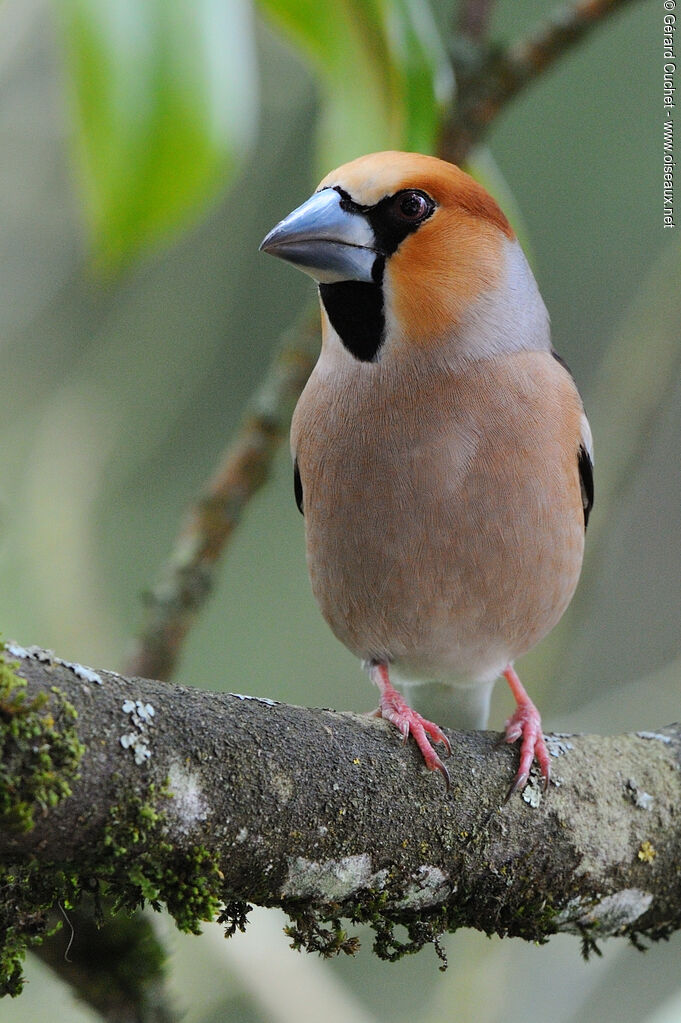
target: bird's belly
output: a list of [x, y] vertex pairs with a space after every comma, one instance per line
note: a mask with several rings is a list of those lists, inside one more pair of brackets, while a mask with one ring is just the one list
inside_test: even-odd
[[[584, 528], [574, 514], [574, 499], [565, 480], [557, 487], [566, 491], [562, 506], [558, 495], [537, 494], [530, 482], [519, 481], [505, 491], [486, 485], [485, 467], [460, 467], [440, 482], [407, 473], [403, 462], [400, 472], [385, 472], [374, 464], [364, 477], [356, 472], [334, 486], [334, 501], [315, 502], [314, 485], [306, 502], [307, 557], [313, 591], [325, 617], [337, 637], [360, 658], [386, 660], [395, 664], [406, 678], [458, 681], [496, 677], [505, 664], [529, 649], [557, 623], [570, 600], [580, 572]], [[321, 480], [336, 476], [329, 464]]]

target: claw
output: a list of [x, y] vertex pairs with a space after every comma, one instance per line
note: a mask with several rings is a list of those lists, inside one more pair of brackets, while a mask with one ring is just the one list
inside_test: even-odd
[[442, 774], [445, 784], [447, 793], [451, 792], [451, 781], [449, 773], [447, 769], [443, 763], [438, 758], [438, 762], [434, 768]]
[[520, 740], [520, 762], [518, 771], [506, 797], [506, 803], [518, 791], [522, 790], [527, 783], [533, 761], [537, 760], [543, 779], [543, 791], [548, 791], [550, 776], [550, 759], [542, 732], [540, 714], [526, 692], [512, 666], [510, 664], [503, 673], [510, 687], [517, 704], [516, 712], [506, 721], [505, 734], [502, 742], [513, 743]]
[[431, 771], [436, 770], [442, 774], [448, 792], [451, 786], [450, 775], [429, 740], [443, 745], [448, 756], [452, 753], [450, 742], [439, 726], [425, 719], [408, 705], [400, 693], [396, 691], [390, 682], [387, 666], [381, 662], [370, 665], [370, 676], [380, 690], [380, 706], [375, 714], [390, 721], [402, 734], [405, 744], [410, 734], [413, 737], [423, 757], [426, 767]]

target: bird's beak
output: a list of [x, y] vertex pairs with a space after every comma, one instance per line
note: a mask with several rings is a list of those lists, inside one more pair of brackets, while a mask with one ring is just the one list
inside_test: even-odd
[[372, 282], [372, 269], [377, 255], [374, 233], [364, 214], [343, 209], [341, 195], [332, 188], [325, 188], [313, 195], [271, 230], [260, 245], [260, 249], [292, 263], [320, 283], [333, 283], [345, 281]]

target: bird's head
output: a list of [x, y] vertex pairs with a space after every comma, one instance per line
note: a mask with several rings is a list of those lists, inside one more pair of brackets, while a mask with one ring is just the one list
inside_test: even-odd
[[[428, 156], [401, 152], [380, 152], [359, 158], [329, 173], [312, 196], [270, 231], [260, 248], [295, 265], [318, 281], [321, 300], [329, 322], [347, 350], [362, 362], [380, 361], [391, 351], [433, 351], [473, 358], [515, 347], [546, 347], [548, 343], [548, 318], [533, 278], [509, 222], [494, 199], [480, 184], [453, 164]], [[526, 343], [527, 335], [538, 335], [537, 343]]]

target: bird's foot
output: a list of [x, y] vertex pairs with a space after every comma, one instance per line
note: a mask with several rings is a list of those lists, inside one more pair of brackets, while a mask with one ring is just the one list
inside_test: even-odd
[[505, 737], [507, 743], [514, 743], [520, 739], [520, 762], [518, 771], [507, 795], [507, 800], [516, 792], [524, 788], [528, 780], [533, 761], [537, 760], [544, 782], [544, 791], [548, 789], [550, 778], [550, 762], [547, 747], [543, 736], [540, 713], [528, 695], [513, 668], [510, 664], [503, 673], [510, 687], [518, 707], [505, 724]]
[[405, 699], [390, 683], [387, 665], [379, 662], [370, 665], [370, 677], [380, 690], [379, 707], [375, 714], [391, 722], [402, 733], [404, 743], [412, 735], [423, 757], [426, 767], [430, 770], [437, 770], [443, 775], [448, 790], [450, 786], [449, 773], [431, 744], [429, 737], [436, 743], [443, 743], [447, 754], [451, 756], [451, 747], [448, 739], [439, 726], [424, 718], [408, 705]]

